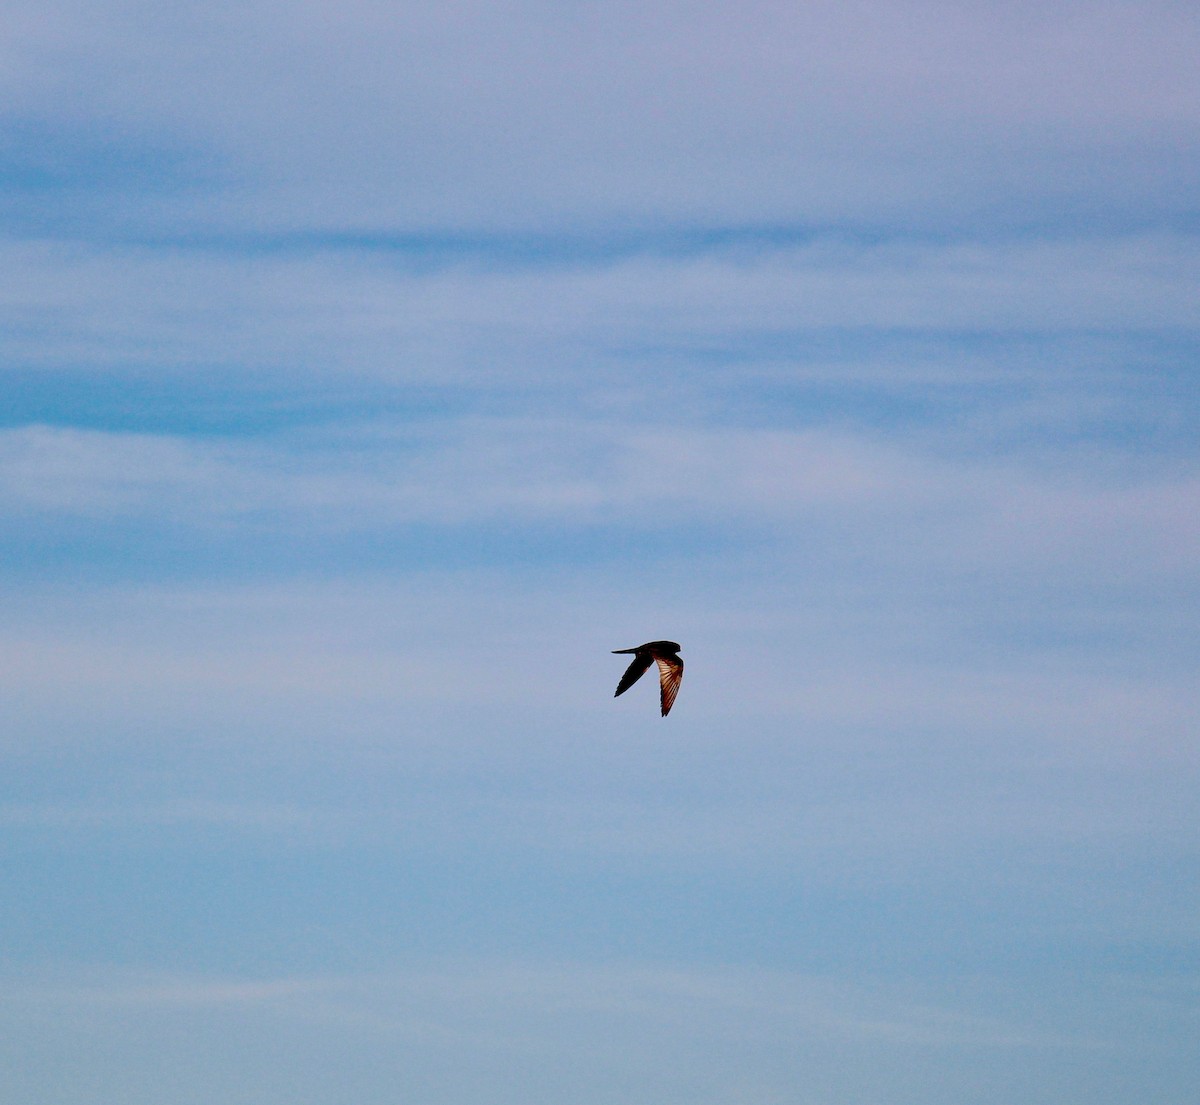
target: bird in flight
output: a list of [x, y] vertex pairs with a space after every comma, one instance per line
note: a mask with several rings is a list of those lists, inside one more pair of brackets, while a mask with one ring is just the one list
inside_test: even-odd
[[657, 664], [660, 679], [661, 711], [663, 717], [667, 716], [676, 697], [682, 679], [684, 664], [678, 653], [681, 646], [673, 641], [653, 641], [631, 649], [613, 650], [614, 654], [633, 654], [634, 658], [620, 680], [614, 697], [619, 696], [631, 687], [650, 667], [652, 662]]

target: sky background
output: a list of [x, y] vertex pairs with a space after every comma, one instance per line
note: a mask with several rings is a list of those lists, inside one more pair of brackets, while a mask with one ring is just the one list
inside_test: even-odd
[[[193, 3], [46, 1], [9, 7], [0, 45], [0, 1102], [66, 1105], [1191, 1105], [1200, 1077], [1200, 691], [1200, 204], [1200, 14], [1185, 3], [679, 2]], [[688, 674], [668, 720], [649, 681], [613, 701], [626, 647], [663, 637], [681, 642]]]

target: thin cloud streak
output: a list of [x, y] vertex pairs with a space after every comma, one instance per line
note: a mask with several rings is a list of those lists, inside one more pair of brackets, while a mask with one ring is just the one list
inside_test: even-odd
[[[754, 1036], [753, 1023], [776, 1022], [768, 1032], [789, 1024], [802, 1035], [888, 1040], [930, 1047], [969, 1046], [1009, 1049], [1058, 1047], [1103, 1048], [1114, 1042], [1086, 1038], [1048, 1038], [1038, 1030], [981, 1015], [919, 1002], [882, 988], [781, 972], [738, 968], [687, 969], [670, 966], [572, 963], [523, 964], [484, 961], [366, 975], [257, 979], [188, 977], [115, 970], [84, 970], [81, 977], [33, 977], [6, 988], [5, 1008], [52, 1006], [156, 1011], [227, 1006], [268, 1006], [278, 1015], [365, 1029], [402, 1036], [420, 1025], [420, 1018], [400, 1011], [425, 1008], [438, 1020], [460, 1003], [474, 1008], [497, 1029], [501, 1017], [518, 1019], [524, 1032], [554, 1016], [635, 1019], [659, 1028], [677, 1027], [683, 1007], [694, 1009], [704, 1019], [739, 1021], [738, 1039]], [[466, 1026], [460, 1011], [454, 1019]]]
[[[3, 85], [11, 111], [147, 138], [182, 136], [210, 161], [227, 167], [225, 187], [162, 207], [143, 200], [133, 218], [217, 225], [464, 226], [660, 220], [666, 212], [690, 222], [766, 217], [966, 219], [1008, 202], [1010, 218], [1044, 201], [1068, 209], [1102, 195], [1109, 205], [1134, 210], [1153, 180], [1183, 208], [1197, 168], [1180, 150], [1194, 150], [1200, 92], [1192, 63], [1200, 38], [1196, 18], [1177, 4], [1010, 7], [986, 5], [965, 12], [936, 1], [860, 6], [753, 3], [732, 23], [719, 5], [659, 4], [569, 11], [531, 0], [498, 10], [467, 2], [424, 12], [356, 2], [333, 24], [318, 4], [293, 5], [285, 22], [270, 4], [251, 4], [235, 13], [183, 9], [152, 20], [137, 5], [117, 4], [100, 13], [59, 2], [36, 24], [18, 21], [9, 30], [13, 64]], [[128, 206], [117, 199], [115, 217], [128, 221]]]
[[803, 364], [804, 334], [809, 331], [979, 333], [1057, 332], [1085, 337], [1131, 330], [1194, 333], [1195, 307], [1187, 290], [1200, 262], [1193, 237], [1153, 235], [1058, 241], [847, 244], [835, 239], [802, 246], [713, 251], [697, 257], [636, 257], [603, 264], [492, 266], [461, 264], [415, 273], [372, 251], [336, 251], [317, 257], [223, 256], [187, 249], [118, 249], [48, 243], [9, 243], [3, 247], [13, 279], [1, 290], [10, 327], [6, 355], [15, 364], [38, 369], [195, 369], [234, 364], [314, 375], [341, 371], [382, 380], [544, 387], [566, 368], [652, 363], [666, 352], [689, 353], [774, 338], [769, 355], [779, 358], [778, 336], [791, 335], [792, 360]]
[[1057, 471], [1044, 471], [1041, 457], [996, 461], [965, 455], [951, 468], [930, 442], [897, 442], [825, 430], [679, 429], [596, 420], [467, 419], [435, 421], [397, 433], [301, 433], [266, 443], [35, 427], [0, 432], [0, 497], [11, 519], [84, 519], [103, 526], [141, 518], [161, 532], [221, 535], [240, 532], [244, 541], [316, 539], [322, 534], [387, 532], [416, 523], [453, 527], [524, 523], [564, 527], [723, 524], [747, 540], [819, 526], [854, 534], [860, 557], [883, 537], [941, 568], [1020, 568], [1027, 573], [1067, 570], [1097, 579], [1189, 578], [1200, 541], [1200, 482], [1186, 467], [1138, 473], [1096, 472], [1060, 459]]
[[[1087, 1001], [1096, 994], [1068, 978], [1054, 992], [1021, 993], [1003, 979], [953, 976], [922, 984], [906, 978], [831, 979], [819, 974], [731, 967], [702, 970], [666, 964], [475, 960], [314, 978], [94, 972], [80, 979], [29, 976], [7, 987], [14, 996], [0, 1007], [14, 1039], [23, 1043], [53, 1009], [62, 1042], [88, 1040], [93, 1058], [88, 1086], [75, 1086], [70, 1064], [53, 1071], [43, 1084], [89, 1104], [118, 1083], [132, 1048], [148, 1046], [163, 1059], [157, 1082], [186, 1077], [190, 1086], [237, 1101], [282, 1101], [292, 1085], [267, 1081], [253, 1054], [290, 1055], [289, 1067], [317, 1095], [348, 1084], [362, 1090], [389, 1077], [426, 1088], [425, 1100], [440, 1103], [484, 1097], [503, 1103], [569, 1097], [589, 1105], [635, 1100], [710, 1105], [735, 1099], [782, 1104], [815, 1087], [828, 1092], [845, 1085], [862, 1100], [890, 1091], [889, 1101], [917, 1105], [933, 1080], [990, 1105], [998, 1105], [1018, 1094], [1035, 1105], [1086, 1102], [1100, 1079], [1120, 1076], [1130, 1048], [1154, 1031], [1137, 1001], [1143, 978], [1117, 980], [1102, 1011]], [[193, 1070], [171, 1043], [179, 1034], [206, 1042], [209, 1064]], [[26, 1045], [12, 1071], [17, 1078], [41, 1067], [44, 1051]], [[1167, 1070], [1148, 1100], [1165, 1105], [1180, 1086], [1174, 1071]], [[352, 1070], [335, 1061], [352, 1039], [357, 1057]], [[1065, 1094], [1051, 1074], [1066, 1067], [1075, 1076]], [[1081, 1011], [1065, 1031], [1052, 1027], [1066, 1009]], [[103, 1023], [86, 1026], [98, 1005], [108, 1013]], [[236, 1055], [229, 1044], [233, 1031], [242, 1047]], [[640, 1092], [630, 1097], [631, 1076]]]

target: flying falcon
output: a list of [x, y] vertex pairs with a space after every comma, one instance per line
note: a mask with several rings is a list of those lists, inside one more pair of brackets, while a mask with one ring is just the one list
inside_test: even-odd
[[657, 664], [659, 672], [661, 697], [661, 712], [663, 717], [667, 716], [676, 697], [682, 679], [684, 664], [678, 653], [681, 646], [673, 641], [653, 641], [631, 649], [613, 650], [614, 654], [633, 654], [634, 658], [620, 680], [614, 697], [623, 694], [650, 668], [652, 662]]

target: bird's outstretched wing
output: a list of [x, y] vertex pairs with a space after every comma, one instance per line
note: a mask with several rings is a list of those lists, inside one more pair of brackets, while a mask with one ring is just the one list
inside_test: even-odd
[[649, 654], [640, 652], [635, 654], [634, 658], [620, 680], [614, 697], [619, 696], [631, 687], [647, 670], [651, 666], [652, 659]]
[[681, 683], [683, 672], [683, 661], [677, 657], [667, 658], [656, 656], [655, 660], [659, 669], [661, 700], [661, 713], [663, 717], [667, 716], [676, 697]]

